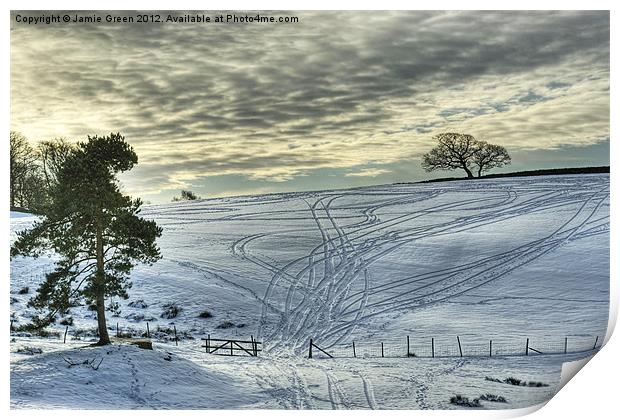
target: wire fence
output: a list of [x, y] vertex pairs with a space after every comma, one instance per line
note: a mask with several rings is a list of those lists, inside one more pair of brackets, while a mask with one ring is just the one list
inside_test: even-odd
[[349, 357], [368, 358], [383, 357], [387, 358], [406, 357], [434, 358], [445, 357], [484, 357], [553, 354], [566, 354], [579, 353], [599, 349], [603, 343], [600, 336], [576, 335], [559, 338], [542, 337], [515, 339], [496, 338], [487, 340], [476, 337], [462, 337], [457, 336], [450, 338], [419, 337], [407, 336], [400, 340], [392, 340], [377, 342], [358, 341], [326, 347], [321, 346], [320, 340], [314, 341], [310, 346], [316, 349], [309, 352], [309, 357], [329, 357], [340, 358]]
[[[319, 358], [398, 358], [407, 357], [430, 358], [453, 357], [492, 357], [573, 354], [599, 350], [603, 343], [603, 336], [583, 334], [568, 335], [564, 337], [536, 336], [532, 337], [522, 337], [508, 334], [504, 337], [494, 336], [488, 340], [474, 334], [448, 337], [416, 336], [404, 336], [399, 339], [372, 341], [365, 339], [353, 340], [348, 343], [339, 343], [335, 345], [327, 345], [319, 340], [309, 339], [308, 356]], [[158, 341], [178, 343], [185, 340], [200, 340], [188, 331], [177, 330], [174, 324], [163, 326], [159, 325], [151, 326], [147, 321], [143, 326], [137, 325], [125, 326], [118, 323], [109, 326], [110, 338], [154, 339]], [[48, 335], [58, 337], [63, 341], [72, 340], [94, 339], [98, 337], [98, 328], [71, 328], [67, 325], [63, 332], [53, 331]], [[19, 334], [13, 326], [11, 321], [11, 334]], [[223, 335], [230, 337], [235, 334], [226, 333], [222, 330]], [[226, 340], [239, 341], [235, 338]]]

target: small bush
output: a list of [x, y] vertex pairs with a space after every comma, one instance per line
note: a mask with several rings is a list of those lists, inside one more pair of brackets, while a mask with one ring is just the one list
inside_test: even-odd
[[132, 338], [133, 336], [132, 332], [130, 331], [125, 331], [127, 332], [121, 331], [120, 330], [116, 336], [116, 337], [121, 338]]
[[235, 324], [229, 321], [224, 321], [215, 328], [220, 329], [226, 329], [230, 328], [235, 327]]
[[212, 316], [211, 312], [207, 310], [206, 310], [202, 312], [197, 316], [200, 318], [211, 318]]
[[153, 321], [156, 319], [154, 318], [149, 316], [145, 316], [144, 314], [135, 313], [131, 313], [125, 317], [127, 320], [136, 322], [143, 321]]
[[504, 383], [510, 385], [516, 386], [539, 387], [547, 387], [550, 385], [537, 381], [523, 381], [519, 379], [513, 377], [509, 377], [503, 380], [492, 378], [487, 376], [484, 380], [500, 383]]
[[517, 386], [521, 385], [521, 380], [517, 379], [513, 377], [507, 377], [504, 382], [508, 384]]
[[41, 348], [31, 347], [24, 347], [17, 349], [16, 353], [32, 355], [36, 354], [40, 354], [43, 352]]
[[504, 397], [495, 395], [493, 394], [484, 394], [479, 397], [480, 400], [483, 400], [492, 402], [507, 403], [507, 401]]
[[78, 298], [72, 298], [74, 299], [70, 299], [68, 307], [69, 305], [70, 309], [72, 307], [78, 307], [82, 305], [82, 303], [80, 299]]
[[176, 318], [181, 311], [181, 309], [178, 305], [174, 303], [170, 303], [170, 304], [163, 305], [164, 312], [161, 314], [161, 318], [170, 319]]
[[118, 302], [111, 302], [106, 309], [111, 312], [113, 317], [119, 317], [121, 313], [121, 311], [120, 306]]
[[43, 328], [35, 324], [30, 323], [26, 324], [14, 327], [14, 331], [19, 332], [25, 332], [29, 333], [33, 336], [38, 336], [43, 338], [54, 337], [60, 337], [60, 333], [55, 331], [50, 331]]
[[72, 326], [74, 325], [74, 321], [73, 317], [68, 317], [59, 321], [59, 324], [68, 326]]
[[156, 332], [160, 332], [166, 334], [174, 334], [174, 330], [173, 328], [157, 326]]
[[36, 334], [43, 338], [52, 337], [60, 337], [60, 333], [56, 331], [50, 331], [45, 329], [41, 329], [36, 332]]
[[450, 403], [455, 405], [469, 407], [483, 407], [480, 403], [479, 399], [475, 398], [477, 399], [470, 400], [466, 397], [462, 397], [461, 395], [457, 395], [450, 398]]
[[[174, 327], [167, 327], [157, 326], [156, 330], [151, 332], [151, 337], [159, 340], [170, 341], [175, 340]], [[177, 330], [177, 336], [179, 340], [194, 340], [195, 338], [189, 332]]]
[[29, 292], [29, 287], [25, 287], [21, 288], [18, 292], [18, 294], [22, 295], [24, 294], [28, 294]]
[[133, 308], [140, 309], [144, 309], [148, 308], [148, 306], [145, 302], [144, 300], [137, 300], [129, 303], [128, 306]]
[[[550, 385], [541, 382], [533, 381], [529, 381], [527, 384], [528, 387], [547, 387]], [[525, 382], [521, 385], [525, 386]]]
[[408, 357], [417, 357], [417, 355], [413, 352], [409, 352], [408, 355]]
[[82, 337], [97, 337], [98, 335], [98, 329], [96, 328], [92, 328], [88, 329], [77, 329], [73, 331], [73, 340], [78, 340]]

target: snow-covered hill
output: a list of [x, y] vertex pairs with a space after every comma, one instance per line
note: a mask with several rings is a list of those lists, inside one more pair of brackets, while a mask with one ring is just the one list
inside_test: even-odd
[[[422, 184], [389, 185], [345, 190], [223, 198], [144, 207], [143, 216], [154, 219], [165, 230], [159, 242], [164, 258], [151, 267], [137, 267], [132, 275], [131, 299], [120, 303], [120, 315], [109, 318], [110, 327], [144, 333], [147, 320], [152, 334], [160, 339], [153, 352], [116, 346], [98, 370], [81, 366], [69, 368], [61, 355], [94, 359], [102, 349], [75, 349], [83, 341], [14, 337], [11, 397], [13, 406], [109, 408], [117, 407], [198, 408], [278, 407], [319, 408], [451, 408], [450, 397], [459, 393], [472, 399], [485, 392], [507, 396], [508, 404], [483, 402], [485, 408], [522, 407], [545, 401], [553, 392], [563, 361], [579, 355], [502, 356], [524, 348], [526, 339], [542, 353], [583, 350], [603, 340], [607, 324], [609, 296], [609, 175], [570, 175]], [[63, 388], [108, 375], [134, 389], [136, 398], [94, 405], [83, 400], [61, 401], [36, 384], [47, 367], [53, 368]], [[17, 327], [35, 312], [25, 305], [55, 257], [51, 255], [40, 259], [16, 258], [11, 262], [12, 318]], [[257, 359], [226, 358], [204, 354], [200, 339], [207, 336], [262, 339], [266, 351]], [[379, 354], [382, 341], [387, 356], [404, 355], [406, 335], [411, 337], [411, 350], [418, 356], [430, 356], [432, 340], [436, 355], [458, 355], [457, 335], [466, 356], [486, 356], [492, 339], [494, 358], [360, 358]], [[72, 308], [69, 335], [88, 339], [88, 330], [95, 327], [94, 313], [84, 308]], [[172, 352], [171, 369], [193, 372], [187, 381], [171, 385], [148, 368]], [[312, 360], [304, 359], [310, 338], [336, 356], [351, 356], [351, 341], [356, 341], [358, 359]], [[546, 382], [550, 387], [521, 387], [485, 380], [485, 376]], [[177, 400], [159, 400], [157, 390], [170, 386], [188, 387]], [[12, 232], [28, 227], [34, 219], [11, 214]], [[173, 323], [182, 338], [178, 347], [167, 341]], [[43, 354], [24, 356], [16, 351], [25, 347], [43, 348]], [[181, 310], [174, 319], [163, 315], [172, 304]], [[99, 394], [103, 385], [87, 386]], [[234, 402], [224, 396], [239, 393]], [[65, 326], [57, 324], [54, 329], [64, 332]], [[199, 316], [207, 310], [212, 317]]]

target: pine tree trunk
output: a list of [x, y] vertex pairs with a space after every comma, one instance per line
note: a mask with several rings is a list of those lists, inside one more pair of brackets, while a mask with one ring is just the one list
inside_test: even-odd
[[98, 220], [96, 243], [97, 261], [96, 288], [96, 299], [97, 315], [99, 334], [99, 340], [97, 345], [105, 345], [110, 344], [110, 340], [107, 328], [105, 313], [105, 280], [104, 263], [103, 240], [103, 234], [101, 224]]
[[102, 288], [100, 293], [99, 291], [96, 300], [97, 312], [97, 316], [99, 335], [99, 340], [97, 345], [105, 345], [110, 344], [110, 340], [107, 328], [107, 325], [105, 315], [105, 301], [104, 297], [103, 290]]

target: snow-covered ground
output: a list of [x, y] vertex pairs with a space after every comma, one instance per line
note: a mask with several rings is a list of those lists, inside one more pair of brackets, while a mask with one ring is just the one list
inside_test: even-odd
[[[422, 184], [379, 186], [345, 190], [222, 198], [144, 207], [143, 216], [154, 219], [165, 230], [159, 242], [164, 258], [154, 265], [135, 268], [130, 300], [120, 303], [120, 316], [107, 315], [110, 327], [144, 333], [147, 320], [155, 342], [153, 351], [118, 345], [104, 349], [84, 347], [95, 324], [94, 313], [84, 308], [71, 308], [74, 322], [65, 345], [60, 338], [12, 337], [11, 398], [12, 407], [131, 408], [459, 408], [450, 404], [450, 397], [459, 394], [472, 399], [488, 393], [506, 397], [507, 403], [481, 401], [485, 408], [519, 408], [543, 402], [555, 393], [562, 362], [580, 357], [606, 334], [609, 299], [609, 175], [568, 175]], [[53, 254], [38, 259], [16, 258], [11, 261], [11, 315], [17, 327], [35, 312], [25, 304], [53, 262]], [[200, 339], [208, 334], [216, 338], [260, 339], [266, 350], [257, 358], [237, 358], [206, 355]], [[309, 338], [337, 358], [307, 360]], [[485, 376], [502, 380], [509, 378], [546, 383], [548, 387], [523, 387], [485, 380]], [[34, 218], [11, 213], [12, 232], [28, 227]], [[64, 360], [103, 360], [98, 370], [87, 365], [71, 366]], [[167, 304], [176, 304], [181, 310], [176, 319], [162, 317]], [[545, 355], [510, 355], [524, 352], [526, 340]], [[173, 323], [182, 338], [178, 347], [168, 340]], [[458, 356], [458, 335], [465, 357], [430, 358], [432, 341], [436, 356]], [[17, 353], [27, 347], [41, 348], [42, 354]], [[416, 357], [392, 357], [406, 355], [406, 336]], [[212, 313], [210, 318], [198, 317], [204, 310]], [[354, 340], [358, 358], [351, 358]], [[51, 328], [64, 333], [63, 324]], [[494, 357], [488, 357], [490, 339]], [[386, 358], [380, 358], [382, 341]], [[568, 355], [562, 354], [566, 339]], [[109, 397], [87, 398], [106, 393]]]

